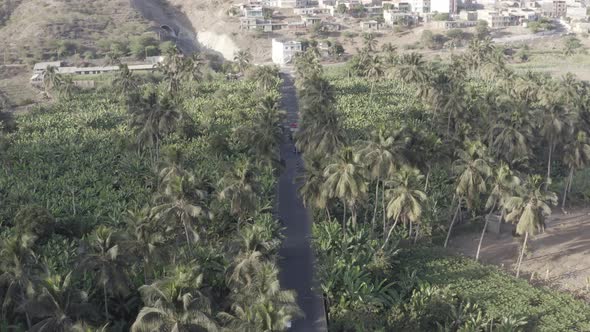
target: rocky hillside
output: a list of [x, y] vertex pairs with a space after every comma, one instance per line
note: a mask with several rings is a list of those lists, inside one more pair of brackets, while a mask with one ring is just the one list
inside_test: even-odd
[[75, 54], [90, 56], [100, 52], [109, 47], [109, 41], [138, 35], [150, 30], [150, 22], [131, 6], [129, 0], [0, 0], [0, 49], [6, 49], [7, 62], [30, 62]]

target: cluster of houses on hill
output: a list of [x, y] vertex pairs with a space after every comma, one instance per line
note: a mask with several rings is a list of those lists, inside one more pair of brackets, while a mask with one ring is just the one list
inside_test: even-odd
[[[33, 73], [29, 82], [34, 86], [38, 86], [43, 84], [45, 73], [49, 67], [55, 67], [58, 74], [73, 75], [90, 75], [107, 73], [119, 71], [120, 70], [119, 66], [94, 66], [82, 67], [66, 66], [64, 62], [60, 61], [54, 61], [50, 62], [46, 62], [36, 63], [33, 68]], [[147, 57], [144, 63], [138, 64], [129, 64], [127, 68], [131, 71], [150, 71], [155, 69], [158, 63], [164, 61], [164, 56], [153, 56], [151, 57]]]
[[[524, 25], [541, 17], [562, 18], [585, 21], [587, 17], [586, 0], [316, 0], [249, 0], [249, 2], [237, 5], [234, 12], [240, 16], [240, 27], [244, 30], [256, 30], [270, 32], [278, 30], [289, 31], [305, 31], [314, 25], [321, 24], [324, 30], [337, 30], [341, 28], [334, 18], [346, 16], [361, 17], [365, 19], [359, 23], [362, 31], [381, 29], [399, 24], [412, 25], [421, 22], [435, 21], [440, 28], [462, 28], [476, 25], [476, 20], [485, 20], [491, 28], [501, 28], [509, 26]], [[294, 14], [290, 17], [278, 19], [272, 15], [285, 8]], [[448, 14], [447, 19], [441, 20], [439, 14]]]

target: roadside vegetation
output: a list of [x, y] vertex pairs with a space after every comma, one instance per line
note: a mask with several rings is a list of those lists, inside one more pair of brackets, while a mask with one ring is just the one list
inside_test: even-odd
[[567, 210], [571, 201], [584, 201], [585, 195], [571, 197], [574, 192], [589, 192], [582, 182], [571, 181], [577, 173], [584, 172], [590, 161], [588, 98], [590, 85], [570, 74], [556, 79], [542, 73], [513, 71], [507, 64], [504, 53], [486, 37], [472, 39], [465, 54], [451, 57], [448, 61], [428, 61], [417, 53], [400, 54], [390, 46], [377, 53], [373, 41], [367, 37], [363, 50], [349, 62], [345, 69], [325, 72], [314, 55], [308, 52], [298, 58], [296, 64], [302, 118], [295, 142], [304, 155], [306, 174], [301, 196], [314, 213], [314, 244], [319, 261], [318, 276], [328, 303], [331, 329], [335, 331], [363, 330], [436, 331], [543, 331], [584, 330], [590, 328], [588, 305], [569, 296], [544, 289], [537, 289], [498, 270], [461, 258], [447, 257], [443, 248], [453, 241], [453, 230], [467, 223], [478, 226], [484, 239], [488, 215], [494, 214], [515, 225], [515, 234], [521, 240], [521, 249], [514, 266], [516, 277], [520, 272], [520, 263], [526, 259], [527, 240], [544, 230], [546, 217], [555, 209]]
[[242, 68], [252, 78], [236, 81], [211, 71], [198, 54], [191, 57], [172, 56], [160, 67], [157, 81], [145, 81], [123, 68], [113, 80], [110, 89], [80, 91], [68, 88], [70, 78], [53, 74], [51, 68], [46, 76], [47, 88], [55, 102], [21, 115], [0, 112], [0, 205], [0, 271], [1, 331], [284, 331], [288, 323], [300, 315], [295, 292], [280, 288], [276, 259], [282, 238], [280, 225], [272, 215], [277, 175], [279, 171], [278, 154], [282, 114], [278, 107], [278, 70], [269, 67], [251, 68], [245, 63]]

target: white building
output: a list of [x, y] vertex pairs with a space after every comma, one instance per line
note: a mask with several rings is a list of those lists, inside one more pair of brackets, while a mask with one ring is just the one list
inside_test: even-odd
[[[414, 12], [422, 14], [431, 12], [431, 0], [409, 0], [413, 12]], [[432, 0], [435, 2], [440, 1], [444, 1], [442, 0]]]
[[302, 46], [301, 42], [289, 40], [279, 40], [272, 38], [272, 59], [273, 63], [283, 66], [293, 61], [294, 56], [298, 53], [302, 52]]
[[457, 12], [457, 0], [432, 0], [430, 6], [430, 12], [446, 13], [453, 14]]
[[271, 7], [286, 8], [302, 8], [307, 6], [308, 2], [307, 0], [273, 0], [270, 2], [271, 6]]

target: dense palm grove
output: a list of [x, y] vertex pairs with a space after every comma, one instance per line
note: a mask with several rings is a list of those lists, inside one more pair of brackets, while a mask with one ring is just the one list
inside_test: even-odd
[[[488, 223], [486, 215], [499, 214], [508, 222], [516, 224], [515, 233], [523, 241], [515, 270], [518, 277], [529, 237], [544, 230], [546, 218], [557, 204], [559, 190], [561, 209], [567, 209], [570, 192], [578, 202], [587, 198], [588, 188], [576, 188], [576, 173], [584, 172], [590, 160], [590, 86], [569, 74], [560, 79], [533, 72], [518, 73], [509, 68], [502, 50], [494, 45], [489, 38], [474, 39], [466, 52], [444, 61], [428, 61], [418, 53], [398, 54], [392, 45], [386, 44], [379, 53], [374, 37], [366, 34], [364, 48], [350, 60], [344, 71], [324, 71], [312, 48], [297, 59], [296, 65], [302, 120], [295, 141], [305, 158], [305, 183], [300, 192], [307, 206], [315, 210], [314, 243], [319, 260], [318, 275], [330, 306], [330, 323], [333, 330], [450, 331], [552, 331], [589, 329], [589, 318], [583, 304], [571, 310], [573, 317], [552, 316], [566, 302], [552, 299], [537, 305], [499, 306], [496, 298], [487, 308], [477, 303], [491, 294], [490, 285], [476, 297], [459, 289], [451, 290], [424, 282], [429, 277], [415, 274], [425, 267], [400, 271], [397, 257], [402, 249], [406, 260], [421, 260], [410, 253], [421, 244], [433, 243], [446, 247], [453, 238], [452, 229], [468, 220], [480, 226], [482, 240]], [[529, 294], [504, 293], [516, 302]], [[466, 276], [448, 275], [455, 279]], [[540, 312], [533, 307], [545, 307]]]
[[110, 85], [94, 91], [77, 91], [71, 77], [57, 75], [54, 69], [49, 69], [45, 78], [47, 94], [56, 102], [15, 117], [2, 112], [0, 195], [2, 229], [0, 243], [0, 270], [1, 330], [58, 331], [283, 331], [287, 323], [300, 315], [293, 292], [280, 288], [276, 260], [281, 241], [280, 227], [272, 214], [276, 176], [279, 170], [278, 147], [281, 137], [282, 112], [278, 108], [278, 71], [270, 67], [249, 68], [247, 57], [239, 62], [239, 71], [247, 71], [247, 78], [230, 82], [221, 74], [213, 72], [197, 53], [193, 57], [170, 56], [154, 75], [137, 76], [123, 66]]

